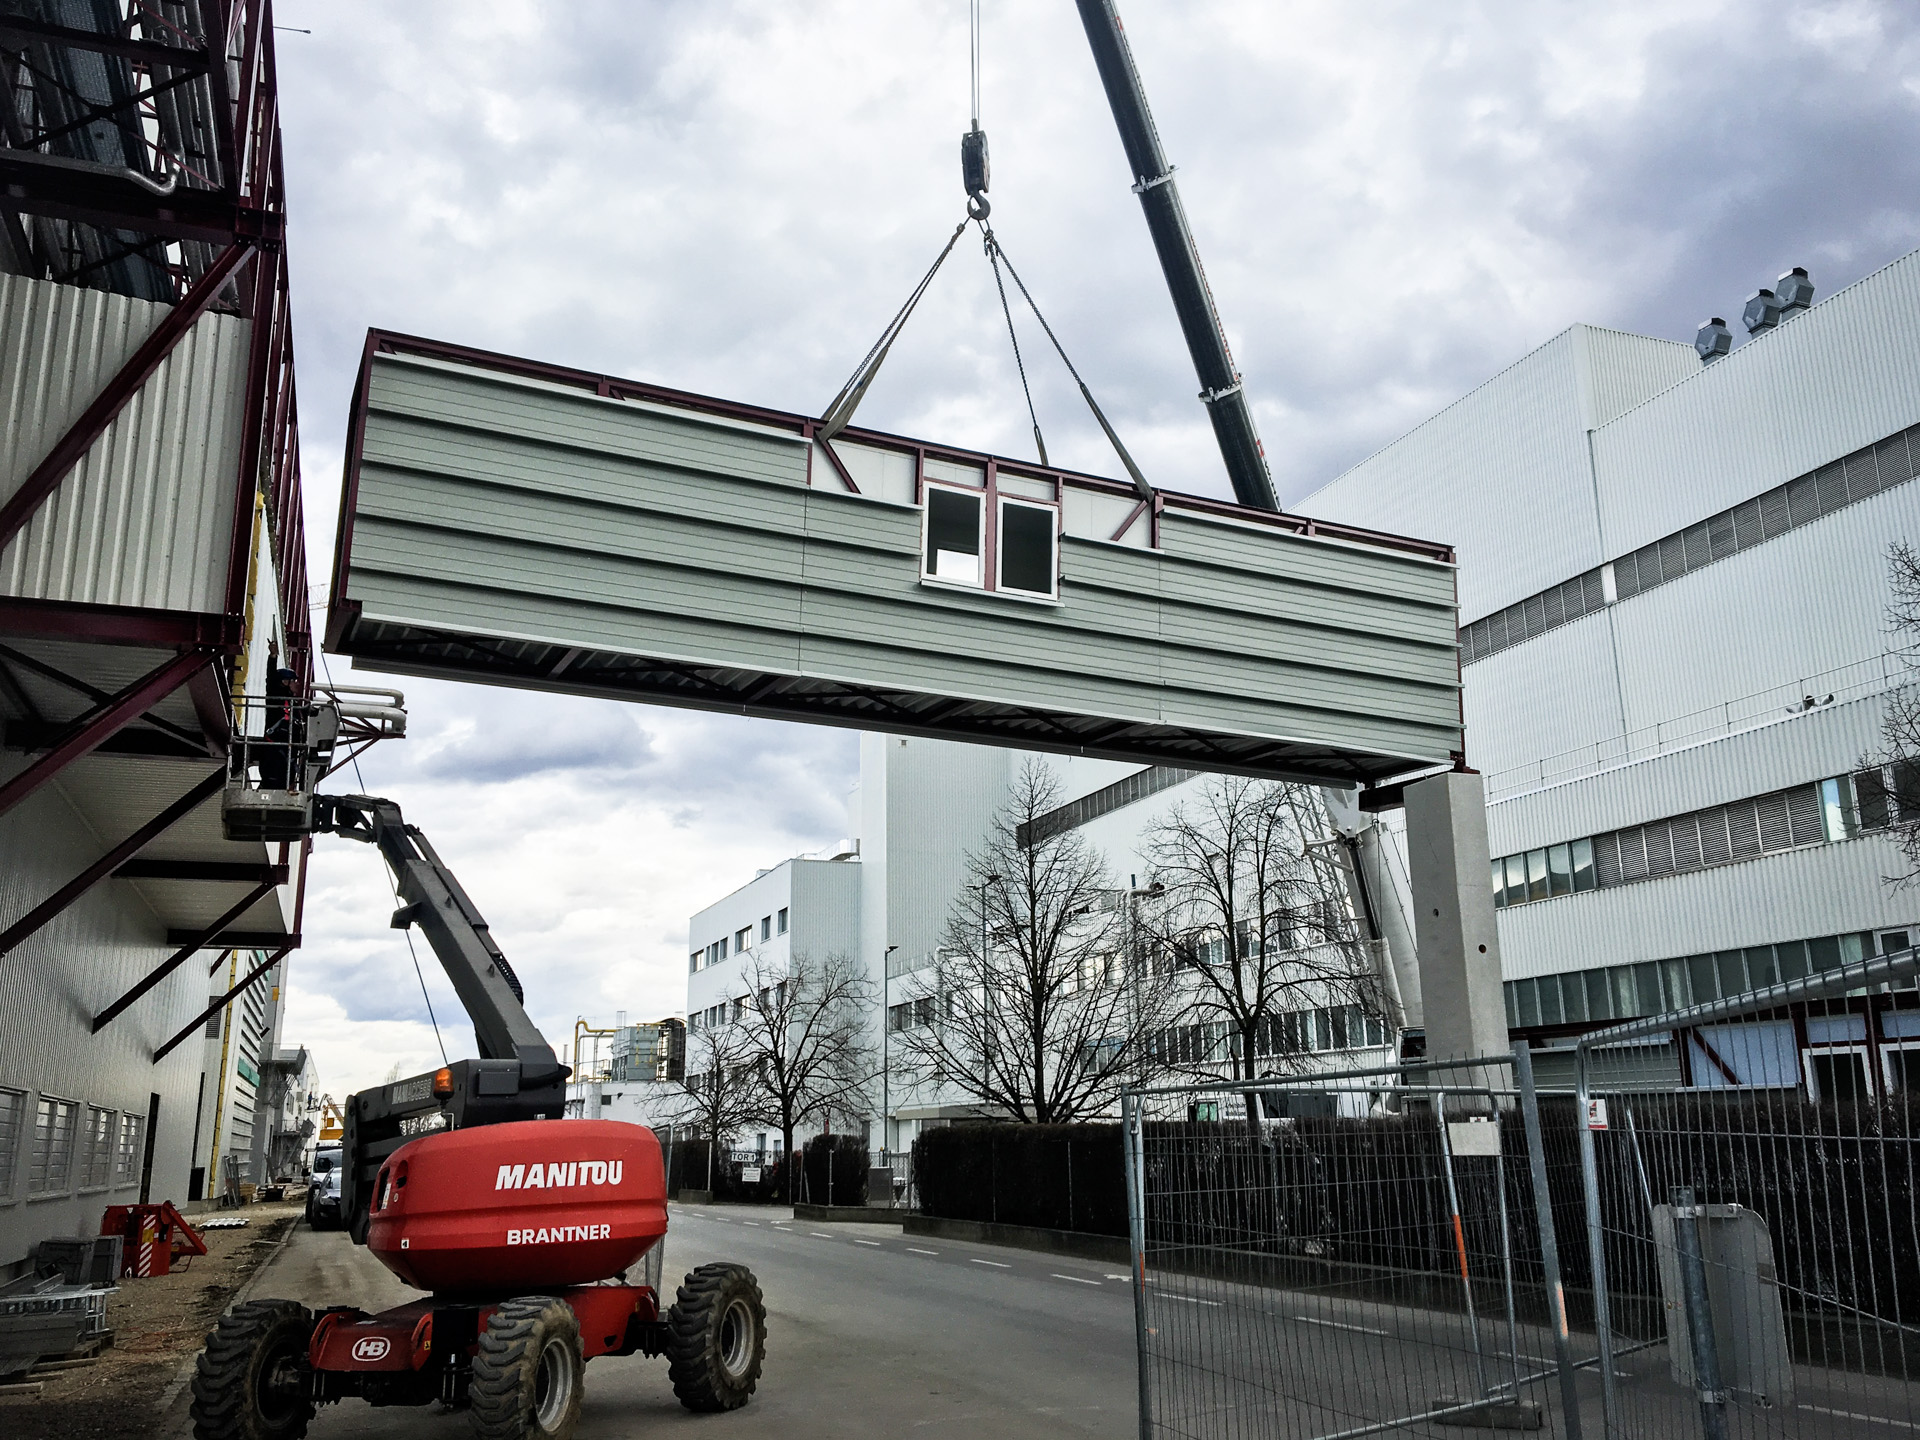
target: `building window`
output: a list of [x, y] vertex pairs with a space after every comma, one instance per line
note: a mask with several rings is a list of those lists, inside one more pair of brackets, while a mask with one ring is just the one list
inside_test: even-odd
[[117, 1112], [109, 1109], [89, 1106], [83, 1154], [80, 1170], [80, 1186], [83, 1190], [105, 1188], [109, 1180], [114, 1149]]
[[71, 1188], [71, 1164], [78, 1106], [76, 1102], [43, 1097], [37, 1102], [29, 1163], [28, 1194], [33, 1196], [66, 1194]]
[[114, 1164], [113, 1183], [117, 1188], [132, 1185], [138, 1181], [143, 1152], [145, 1117], [130, 1113], [121, 1115], [117, 1150]]
[[765, 916], [760, 922], [760, 938], [763, 942], [772, 939], [772, 916]]
[[697, 973], [701, 967], [702, 951], [695, 951], [690, 954], [689, 963], [689, 973]]
[[781, 908], [777, 913], [776, 921], [778, 934], [787, 934], [789, 926], [789, 912], [787, 908]]
[[984, 546], [983, 497], [976, 493], [930, 485], [926, 487], [924, 565], [923, 574], [927, 578], [978, 587], [983, 584], [982, 561]]
[[1004, 498], [1000, 499], [997, 556], [999, 589], [1053, 599], [1057, 594], [1056, 540], [1059, 514], [1053, 507]]
[[734, 937], [734, 950], [736, 954], [744, 953], [750, 947], [752, 935], [752, 927], [748, 926], [737, 931]]
[[0, 1089], [0, 1201], [11, 1200], [15, 1195], [14, 1185], [25, 1104], [25, 1093], [16, 1090]]

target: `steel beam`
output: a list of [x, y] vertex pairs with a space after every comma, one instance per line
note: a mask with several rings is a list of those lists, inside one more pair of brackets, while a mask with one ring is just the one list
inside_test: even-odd
[[0, 596], [0, 634], [15, 638], [79, 640], [92, 643], [164, 648], [238, 649], [241, 641], [242, 617], [204, 612], [165, 610], [132, 606], [102, 605]]
[[154, 1052], [153, 1060], [156, 1064], [180, 1044], [202, 1028], [211, 1018], [261, 979], [283, 960], [293, 947], [287, 946], [274, 953], [245, 976], [234, 986], [216, 1000]]
[[13, 778], [0, 785], [0, 817], [4, 815], [53, 778], [69, 764], [98, 748], [101, 744], [140, 717], [145, 710], [183, 685], [194, 671], [208, 663], [208, 656], [198, 652], [188, 652], [175, 656], [80, 718], [54, 746]]
[[[81, 415], [0, 508], [0, 547], [4, 547], [28, 522], [40, 506], [107, 429], [110, 424], [209, 307], [249, 249], [236, 242], [226, 247], [180, 302], [170, 310]], [[7, 154], [0, 151], [0, 182], [10, 183]]]
[[[140, 998], [161, 982], [216, 935], [274, 888], [270, 881], [257, 886], [234, 906], [179, 949], [93, 1019], [91, 1029], [96, 1034]], [[275, 937], [278, 942], [284, 944], [287, 937]]]
[[285, 864], [180, 860], [145, 860], [133, 859], [114, 869], [113, 876], [118, 879], [179, 880], [215, 883], [267, 883], [277, 885], [287, 883], [290, 868]]
[[247, 949], [265, 949], [290, 943], [297, 948], [301, 940], [297, 927], [294, 932], [247, 931], [225, 931], [215, 934], [179, 929], [169, 929], [166, 941], [170, 944], [189, 944], [199, 940], [198, 948], [204, 950]]
[[222, 788], [226, 776], [217, 769], [168, 807], [116, 845], [40, 905], [0, 933], [0, 957], [5, 955], [50, 922], [102, 879], [126, 863], [146, 845]]

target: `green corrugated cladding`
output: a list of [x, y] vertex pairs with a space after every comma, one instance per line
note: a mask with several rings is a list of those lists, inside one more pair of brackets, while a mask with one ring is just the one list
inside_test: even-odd
[[1293, 740], [1351, 754], [1442, 764], [1460, 747], [1454, 568], [1416, 555], [1303, 536], [1167, 505], [1157, 551], [1067, 535], [1061, 542], [1061, 604], [1049, 605], [921, 583], [919, 507], [846, 493], [830, 473], [809, 486], [807, 441], [723, 418], [648, 406], [445, 361], [379, 354], [370, 374], [346, 592], [366, 619], [472, 636], [586, 647], [700, 666], [801, 676], [1235, 736]]

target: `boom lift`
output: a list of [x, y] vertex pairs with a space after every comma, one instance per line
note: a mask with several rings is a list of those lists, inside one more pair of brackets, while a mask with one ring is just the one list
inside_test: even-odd
[[354, 1094], [345, 1104], [340, 1219], [351, 1237], [427, 1298], [377, 1314], [336, 1306], [317, 1313], [291, 1300], [253, 1300], [223, 1315], [195, 1366], [192, 1412], [197, 1440], [299, 1440], [319, 1405], [357, 1396], [378, 1405], [444, 1403], [468, 1408], [479, 1440], [566, 1440], [579, 1417], [585, 1360], [610, 1355], [667, 1355], [675, 1393], [691, 1411], [723, 1411], [745, 1405], [757, 1383], [765, 1348], [765, 1308], [756, 1279], [743, 1265], [705, 1264], [688, 1274], [670, 1308], [660, 1304], [667, 1201], [661, 1149], [650, 1129], [619, 1121], [562, 1119], [568, 1071], [525, 1010], [523, 988], [480, 912], [427, 840], [390, 799], [313, 794], [340, 724], [328, 707], [288, 701], [276, 725], [238, 745], [225, 814], [243, 834], [292, 821], [376, 846], [390, 868], [400, 902], [391, 924], [423, 931], [474, 1024], [479, 1056]]

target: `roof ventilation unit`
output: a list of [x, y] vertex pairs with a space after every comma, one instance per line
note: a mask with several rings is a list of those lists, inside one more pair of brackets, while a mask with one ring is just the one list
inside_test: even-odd
[[1743, 313], [1743, 321], [1750, 335], [1755, 335], [1775, 327], [1781, 318], [1781, 304], [1774, 291], [1762, 288], [1747, 300]]
[[1814, 288], [1806, 270], [1801, 267], [1795, 267], [1778, 278], [1776, 291], [1780, 307], [1781, 320], [1789, 319], [1809, 308], [1813, 300]]
[[1732, 346], [1732, 335], [1723, 318], [1715, 316], [1699, 325], [1694, 344], [1703, 364], [1728, 355]]

